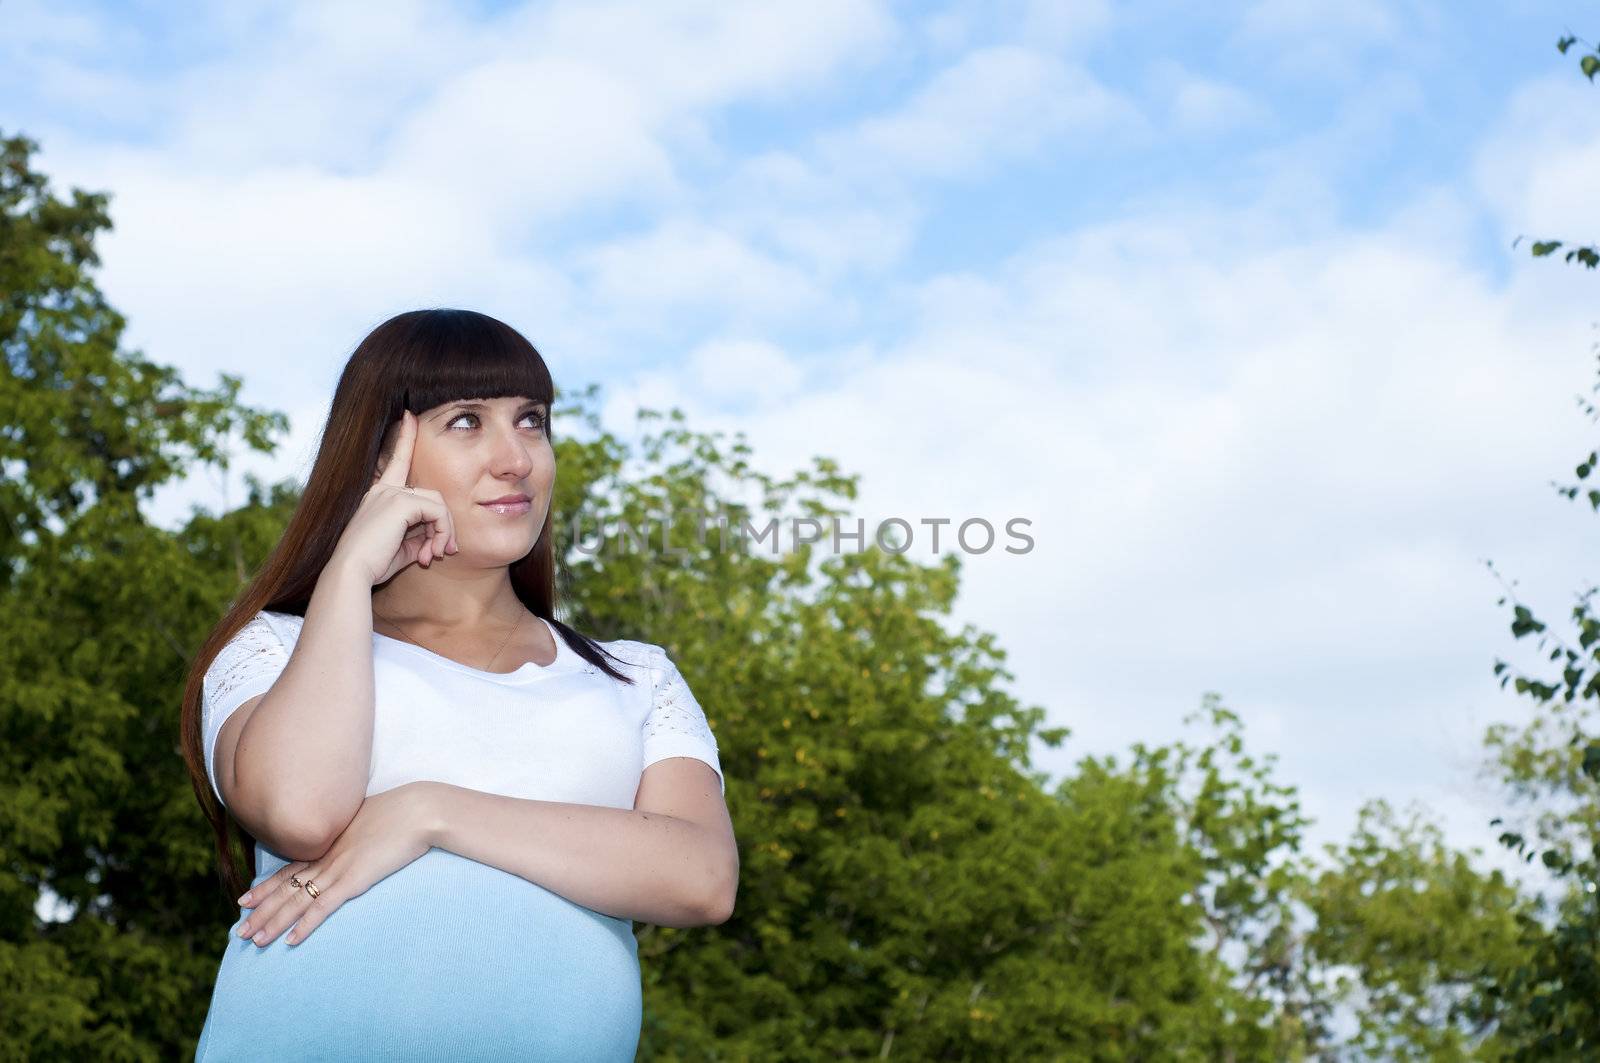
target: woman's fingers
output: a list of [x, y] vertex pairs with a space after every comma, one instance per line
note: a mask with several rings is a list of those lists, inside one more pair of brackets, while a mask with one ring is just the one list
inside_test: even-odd
[[405, 487], [408, 481], [417, 428], [416, 417], [408, 410], [403, 410], [393, 455], [386, 465], [380, 477], [380, 481], [401, 488]]
[[431, 531], [426, 521], [409, 526], [399, 545], [399, 549], [405, 560], [405, 565], [420, 559], [422, 548], [431, 535]]
[[290, 875], [298, 874], [307, 865], [303, 862], [293, 862], [286, 865], [257, 885], [253, 886], [240, 900], [241, 906], [249, 910], [249, 914], [238, 929], [239, 937], [248, 938], [255, 928], [261, 925], [263, 916], [281, 903], [289, 887], [287, 883]]
[[259, 947], [264, 947], [270, 944], [289, 926], [293, 925], [299, 918], [309, 899], [303, 892], [296, 890], [300, 898], [287, 901], [281, 905], [261, 924], [252, 927], [250, 940]]
[[448, 509], [441, 504], [442, 517], [434, 521], [433, 525], [434, 531], [429, 541], [430, 560], [441, 558], [452, 552], [451, 548], [454, 537], [453, 524]]
[[296, 924], [286, 937], [286, 942], [291, 945], [297, 944], [303, 941], [327, 918], [328, 914], [337, 908], [341, 902], [335, 901], [325, 889], [315, 898], [310, 900]]
[[414, 508], [406, 518], [408, 527], [404, 540], [413, 540], [409, 559], [427, 567], [432, 561], [443, 557], [448, 552], [454, 529], [449, 509], [441, 493], [434, 489], [414, 488], [408, 496]]
[[274, 914], [288, 899], [287, 879], [289, 874], [297, 874], [301, 865], [289, 864], [249, 891], [253, 901], [248, 915], [241, 923], [236, 932], [240, 938], [250, 939], [266, 925]]
[[[259, 901], [237, 932], [239, 936], [261, 946], [268, 945], [300, 918], [312, 899], [303, 888], [304, 881], [313, 876], [307, 874], [309, 866], [306, 862], [297, 862], [286, 866], [250, 891], [251, 898]], [[288, 882], [291, 875], [296, 876], [303, 886], [297, 887]]]
[[435, 489], [419, 489], [415, 492], [433, 505], [423, 507], [423, 511], [417, 515], [428, 522], [430, 527], [429, 561], [442, 557], [446, 554], [453, 535], [453, 523], [449, 509], [442, 494]]
[[316, 904], [317, 900], [312, 898], [302, 889], [292, 889], [290, 894], [262, 921], [258, 923], [253, 915], [250, 939], [256, 945], [262, 947], [269, 945], [286, 930], [302, 918], [306, 910]]
[[[408, 495], [415, 508], [408, 519], [408, 528], [402, 540], [426, 540], [412, 543], [407, 547], [412, 560], [427, 568], [434, 561], [459, 550], [452, 517], [442, 494], [435, 489], [411, 488]], [[381, 482], [399, 488], [406, 488], [409, 482], [412, 458], [419, 429], [417, 417], [408, 410], [403, 410], [398, 428], [392, 455], [374, 479], [374, 485]]]

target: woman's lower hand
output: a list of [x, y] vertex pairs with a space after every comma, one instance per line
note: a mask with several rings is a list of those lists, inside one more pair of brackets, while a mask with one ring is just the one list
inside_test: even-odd
[[[432, 827], [426, 782], [412, 782], [365, 798], [353, 819], [324, 855], [315, 861], [292, 861], [251, 889], [238, 901], [244, 908], [254, 908], [236, 933], [264, 947], [292, 926], [286, 941], [290, 946], [304, 941], [338, 906], [430, 851]], [[307, 882], [314, 884], [318, 894], [314, 897], [304, 887]], [[291, 884], [292, 876], [302, 885]]]

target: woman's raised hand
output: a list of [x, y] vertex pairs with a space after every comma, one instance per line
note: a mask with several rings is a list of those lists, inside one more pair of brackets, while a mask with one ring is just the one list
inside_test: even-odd
[[408, 410], [402, 412], [392, 457], [377, 474], [357, 510], [346, 527], [329, 563], [336, 559], [369, 577], [372, 585], [383, 583], [414, 561], [426, 568], [436, 559], [458, 550], [451, 516], [441, 494], [435, 490], [407, 487], [418, 426], [416, 416]]

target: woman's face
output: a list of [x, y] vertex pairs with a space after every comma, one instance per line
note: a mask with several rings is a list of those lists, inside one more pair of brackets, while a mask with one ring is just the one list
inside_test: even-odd
[[[422, 412], [417, 418], [417, 431], [407, 483], [440, 492], [453, 520], [459, 553], [447, 556], [452, 560], [470, 558], [486, 563], [509, 564], [526, 555], [536, 543], [550, 505], [555, 477], [555, 456], [547, 433], [548, 411], [545, 405], [520, 396], [449, 402]], [[527, 496], [527, 504], [493, 507], [485, 504], [510, 495]]]

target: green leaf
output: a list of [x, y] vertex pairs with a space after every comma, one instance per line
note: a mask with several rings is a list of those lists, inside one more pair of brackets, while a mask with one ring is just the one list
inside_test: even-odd
[[1590, 741], [1584, 750], [1582, 764], [1582, 771], [1591, 778], [1600, 779], [1600, 741]]

